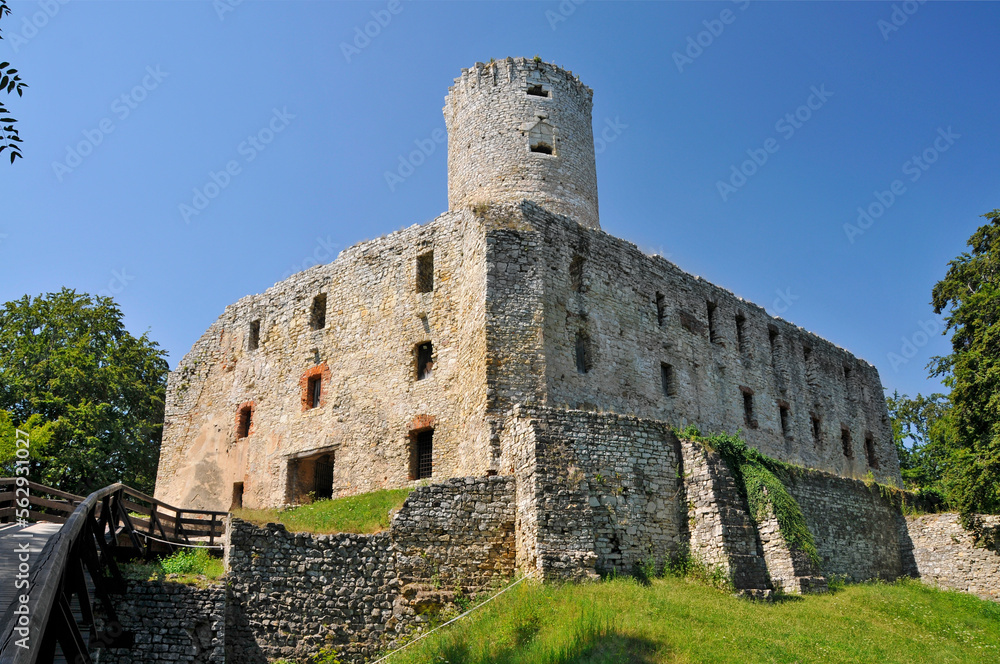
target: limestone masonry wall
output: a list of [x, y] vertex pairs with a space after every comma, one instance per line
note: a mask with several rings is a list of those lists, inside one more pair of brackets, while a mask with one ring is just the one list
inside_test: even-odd
[[[115, 605], [122, 630], [134, 633], [134, 647], [105, 649], [98, 661], [113, 664], [137, 664], [151, 662], [169, 662], [173, 664], [222, 664], [227, 661], [225, 650], [226, 633], [225, 626], [226, 590], [222, 585], [199, 588], [171, 583], [129, 580], [124, 598]], [[114, 635], [116, 626], [108, 625], [106, 629]]]
[[912, 544], [912, 554], [916, 575], [927, 583], [975, 594], [984, 599], [1000, 602], [1000, 554], [995, 547], [1000, 538], [1000, 516], [981, 516], [984, 526], [993, 529], [993, 547], [989, 548], [975, 541], [973, 534], [963, 528], [957, 514], [947, 513], [906, 518], [906, 531]]

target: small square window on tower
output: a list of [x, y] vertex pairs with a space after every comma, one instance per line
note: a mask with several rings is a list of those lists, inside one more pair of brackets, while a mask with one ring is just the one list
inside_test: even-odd
[[433, 474], [433, 428], [411, 432], [410, 440], [409, 480], [415, 480], [430, 479]]
[[324, 292], [314, 297], [310, 314], [310, 328], [313, 330], [319, 330], [324, 328], [326, 324], [327, 302], [327, 296]]
[[421, 380], [431, 377], [433, 372], [433, 347], [432, 342], [428, 341], [418, 344], [415, 349], [416, 373], [417, 380]]
[[532, 85], [527, 88], [526, 94], [530, 96], [545, 97], [550, 97], [550, 93], [544, 89], [542, 85], [538, 84], [536, 85]]
[[553, 128], [544, 119], [540, 119], [529, 131], [529, 148], [531, 152], [551, 155], [555, 155], [555, 141]]
[[434, 255], [432, 250], [419, 255], [416, 264], [416, 292], [421, 293], [426, 293], [434, 291]]

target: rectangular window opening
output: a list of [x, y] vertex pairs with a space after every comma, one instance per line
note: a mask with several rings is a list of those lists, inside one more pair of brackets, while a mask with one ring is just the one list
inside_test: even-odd
[[582, 330], [577, 332], [575, 346], [575, 352], [576, 366], [578, 373], [585, 374], [589, 372], [591, 368], [591, 360], [590, 341], [589, 336]]
[[852, 439], [850, 431], [847, 427], [842, 427], [841, 438], [843, 453], [845, 457], [850, 459], [854, 457]]
[[252, 407], [247, 405], [240, 408], [238, 416], [236, 436], [238, 440], [249, 436], [252, 423]]
[[311, 409], [319, 407], [321, 403], [322, 389], [322, 380], [321, 376], [313, 376], [308, 379], [307, 396], [307, 405], [309, 409]]
[[743, 400], [744, 418], [745, 423], [748, 428], [757, 428], [758, 424], [754, 416], [754, 408], [753, 391], [748, 388], [741, 387], [742, 396]]
[[817, 414], [813, 413], [810, 415], [812, 435], [814, 443], [818, 445], [822, 442], [822, 436], [821, 419]]
[[545, 90], [542, 85], [531, 85], [527, 90], [527, 95], [533, 96], [546, 97], [550, 96], [549, 92]]
[[409, 480], [431, 479], [433, 472], [433, 429], [427, 429], [411, 433]]
[[671, 397], [676, 395], [676, 388], [674, 374], [674, 370], [671, 364], [664, 363], [660, 363], [661, 373], [661, 383], [663, 394], [666, 396]]
[[230, 509], [230, 511], [243, 508], [244, 482], [237, 482], [233, 484], [232, 499]]
[[319, 330], [324, 328], [326, 324], [327, 296], [324, 292], [314, 297], [311, 310], [310, 323], [311, 330]]
[[720, 344], [722, 340], [718, 333], [716, 322], [716, 311], [717, 307], [716, 303], [710, 301], [706, 301], [709, 337], [711, 343]]
[[249, 350], [255, 350], [259, 348], [260, 332], [260, 319], [250, 322], [248, 338], [248, 346]]
[[428, 341], [416, 345], [416, 370], [417, 380], [421, 380], [431, 377], [433, 370], [433, 347], [432, 342]]
[[741, 354], [746, 352], [746, 343], [745, 330], [746, 318], [741, 314], [737, 314], [735, 318], [738, 350]]
[[803, 358], [805, 363], [807, 364], [811, 361], [812, 355], [812, 348], [807, 345], [803, 345]]
[[531, 152], [552, 155], [554, 152], [553, 148], [550, 144], [542, 141], [535, 143], [531, 144], [530, 149]]
[[657, 321], [659, 326], [663, 326], [665, 322], [665, 298], [664, 294], [660, 292], [656, 292]]
[[416, 285], [418, 293], [423, 293], [432, 292], [434, 288], [434, 259], [433, 250], [419, 255], [417, 258], [416, 269]]
[[768, 334], [772, 366], [776, 365], [779, 339], [779, 333], [776, 327], [769, 326], [768, 330]]
[[878, 469], [879, 465], [875, 450], [875, 443], [873, 434], [869, 433], [866, 433], [865, 438], [865, 450], [868, 466], [871, 468]]
[[785, 437], [789, 437], [791, 433], [790, 408], [788, 404], [783, 402], [779, 402], [779, 411], [782, 433]]
[[572, 289], [576, 292], [583, 292], [583, 278], [584, 258], [579, 255], [574, 255], [570, 264], [569, 270], [571, 285]]

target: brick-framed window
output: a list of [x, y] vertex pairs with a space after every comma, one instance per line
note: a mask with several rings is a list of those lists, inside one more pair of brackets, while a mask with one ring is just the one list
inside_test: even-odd
[[318, 408], [324, 404], [329, 389], [330, 377], [330, 370], [325, 362], [308, 369], [300, 376], [301, 410], [306, 411]]
[[254, 424], [255, 403], [252, 401], [246, 401], [237, 408], [235, 425], [236, 439], [239, 440], [249, 437], [254, 431]]

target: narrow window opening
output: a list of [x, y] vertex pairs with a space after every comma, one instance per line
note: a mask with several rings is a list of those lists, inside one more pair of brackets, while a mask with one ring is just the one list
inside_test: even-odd
[[322, 293], [314, 297], [312, 305], [310, 320], [310, 328], [314, 330], [324, 329], [326, 322], [327, 298], [326, 293]]
[[317, 499], [330, 499], [333, 495], [333, 486], [334, 458], [332, 454], [324, 454], [316, 458], [314, 463], [313, 496]]
[[432, 342], [428, 341], [417, 345], [416, 350], [416, 368], [417, 380], [421, 380], [431, 377], [433, 370], [433, 349]]
[[260, 319], [250, 322], [248, 338], [248, 346], [249, 350], [255, 350], [259, 348], [260, 332]]
[[576, 366], [578, 373], [585, 374], [589, 372], [591, 368], [591, 363], [590, 340], [586, 333], [582, 331], [578, 331], [576, 337], [575, 348]]
[[427, 429], [411, 433], [409, 480], [431, 479], [433, 472], [433, 429]]
[[549, 92], [545, 90], [541, 85], [531, 85], [527, 90], [527, 94], [533, 96], [548, 97], [550, 96]]
[[433, 251], [429, 251], [418, 256], [416, 266], [416, 286], [417, 292], [422, 293], [432, 292], [434, 288], [434, 260]]
[[852, 372], [851, 368], [845, 365], [843, 368], [843, 373], [844, 377], [845, 385], [849, 386], [852, 376]]
[[757, 428], [758, 424], [754, 416], [754, 408], [753, 391], [745, 387], [741, 387], [743, 401], [744, 417], [744, 421], [747, 427], [752, 428]]
[[311, 409], [319, 407], [321, 403], [322, 391], [322, 380], [321, 376], [313, 376], [308, 379], [307, 396], [307, 407]]
[[574, 291], [579, 292], [583, 292], [583, 279], [584, 257], [575, 254], [571, 261], [569, 270], [571, 285]]
[[843, 453], [846, 458], [853, 458], [853, 445], [850, 430], [846, 427], [842, 427], [841, 438]]
[[676, 395], [676, 390], [673, 366], [666, 363], [660, 363], [661, 373], [661, 382], [663, 393], [666, 396], [672, 397]]
[[768, 331], [769, 342], [772, 366], [776, 365], [777, 359], [777, 354], [779, 338], [779, 333], [776, 327], [769, 326]]
[[230, 511], [243, 508], [244, 482], [237, 482], [233, 484], [232, 499], [230, 509]]
[[540, 119], [529, 132], [529, 147], [531, 152], [553, 155], [555, 143], [553, 128], [546, 122]]
[[240, 408], [238, 415], [236, 436], [237, 440], [245, 438], [249, 436], [252, 424], [252, 407], [249, 405], [245, 405]]
[[782, 432], [785, 437], [789, 437], [791, 432], [790, 429], [791, 425], [790, 418], [790, 409], [788, 404], [784, 402], [779, 402], [779, 413]]
[[707, 307], [708, 327], [709, 333], [709, 338], [711, 343], [719, 343], [721, 342], [716, 329], [715, 315], [717, 307], [715, 303], [709, 301], [706, 303]]
[[746, 348], [745, 327], [746, 319], [742, 314], [737, 314], [735, 319], [738, 351], [745, 354]]
[[813, 413], [810, 415], [811, 423], [811, 428], [813, 440], [816, 445], [819, 445], [822, 441], [822, 436], [821, 419], [817, 414]]
[[664, 294], [660, 292], [656, 292], [656, 298], [657, 320], [659, 326], [663, 326], [665, 321], [665, 298]]
[[866, 433], [865, 438], [865, 450], [868, 466], [875, 469], [879, 469], [879, 463], [875, 451], [875, 443], [873, 435], [870, 433]]
[[803, 345], [803, 357], [804, 361], [807, 365], [811, 361], [812, 355], [812, 348], [807, 345]]

